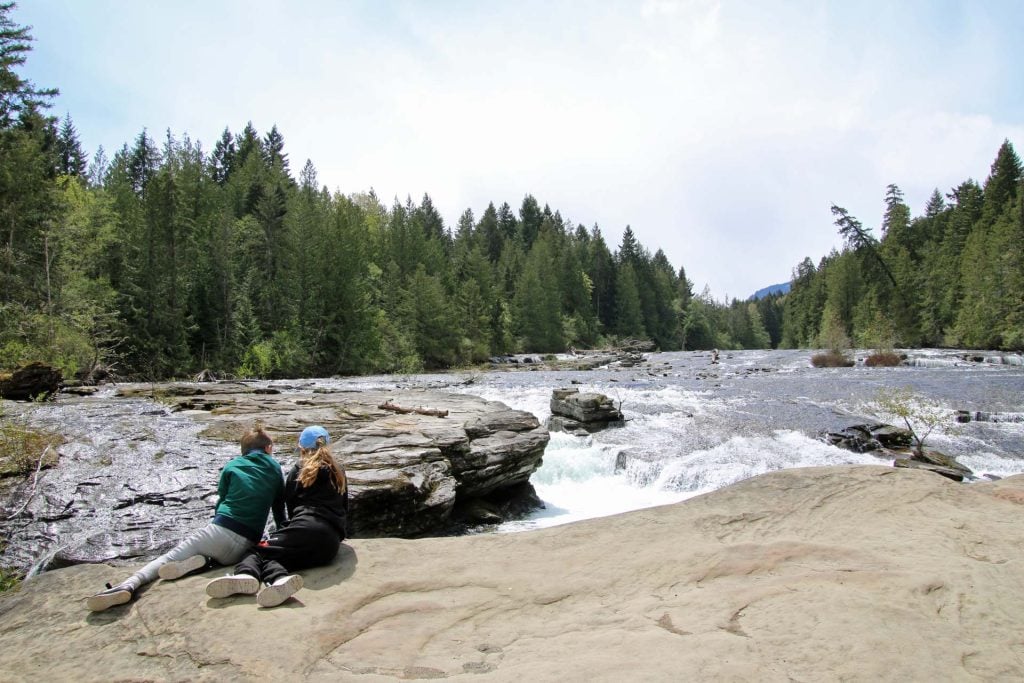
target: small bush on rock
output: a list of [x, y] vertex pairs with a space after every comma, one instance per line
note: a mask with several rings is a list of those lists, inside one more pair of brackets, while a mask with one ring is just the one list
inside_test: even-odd
[[62, 436], [30, 429], [23, 421], [9, 418], [0, 411], [0, 478], [30, 474], [38, 468], [40, 458], [44, 459], [42, 467], [53, 466], [57, 458], [53, 448], [63, 442]]
[[825, 351], [812, 356], [811, 361], [812, 365], [819, 368], [826, 367], [853, 367], [854, 361], [843, 353], [836, 350]]
[[869, 367], [894, 367], [900, 365], [902, 361], [901, 356], [894, 352], [876, 352], [869, 355], [865, 360], [865, 365]]
[[936, 401], [919, 395], [909, 388], [881, 389], [876, 398], [877, 411], [884, 418], [895, 417], [903, 421], [911, 435], [914, 443], [913, 450], [916, 455], [923, 456], [925, 441], [932, 432], [942, 424], [949, 421], [949, 411]]
[[1, 593], [14, 589], [19, 586], [22, 578], [21, 574], [8, 568], [0, 567], [0, 593]]

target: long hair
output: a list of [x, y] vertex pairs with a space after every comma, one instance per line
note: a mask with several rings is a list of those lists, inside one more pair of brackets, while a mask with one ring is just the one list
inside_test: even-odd
[[323, 437], [319, 437], [314, 447], [309, 449], [300, 448], [300, 453], [302, 460], [302, 466], [298, 475], [298, 481], [303, 488], [307, 488], [313, 484], [321, 467], [327, 468], [332, 484], [339, 493], [345, 493], [347, 486], [345, 473], [336, 463], [326, 442]]

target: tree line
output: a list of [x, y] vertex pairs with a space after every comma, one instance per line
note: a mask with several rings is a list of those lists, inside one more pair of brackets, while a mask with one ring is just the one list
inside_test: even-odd
[[59, 120], [47, 113], [57, 90], [39, 88], [17, 75], [31, 49], [31, 34], [11, 18], [13, 3], [0, 4], [0, 369], [39, 359], [61, 367], [68, 375], [105, 365], [128, 377], [158, 379], [188, 375], [207, 368], [217, 374], [262, 377], [404, 372], [469, 364], [512, 352], [546, 353], [608, 345], [625, 338], [648, 338], [663, 350], [817, 346], [839, 334], [860, 343], [945, 344], [1008, 348], [1021, 346], [1021, 165], [1007, 141], [984, 188], [969, 180], [944, 199], [936, 192], [923, 217], [912, 219], [897, 187], [890, 186], [881, 241], [837, 206], [837, 222], [848, 243], [815, 266], [808, 258], [795, 269], [790, 294], [717, 303], [706, 289], [696, 296], [683, 268], [675, 268], [660, 249], [652, 254], [627, 225], [617, 245], [610, 247], [599, 227], [575, 223], [528, 194], [518, 205], [491, 202], [478, 215], [466, 208], [454, 226], [446, 225], [429, 195], [384, 203], [373, 191], [345, 194], [322, 187], [310, 160], [295, 174], [277, 126], [262, 134], [250, 122], [238, 133], [226, 128], [210, 152], [187, 136], [141, 134], [108, 157], [103, 148], [87, 156], [70, 115]]
[[926, 346], [1013, 350], [1024, 350], [1024, 179], [1021, 162], [1009, 140], [1002, 142], [983, 185], [969, 178], [944, 195], [937, 189], [932, 193], [921, 216], [913, 217], [898, 185], [886, 187], [880, 239], [841, 206], [831, 207], [844, 247], [823, 257], [817, 266], [808, 258], [796, 267], [784, 304], [782, 345], [789, 347], [854, 345], [865, 348], [921, 347]]
[[373, 192], [344, 194], [321, 187], [311, 160], [295, 174], [277, 126], [262, 134], [250, 123], [238, 134], [226, 129], [211, 151], [186, 136], [155, 139], [145, 130], [109, 158], [101, 147], [89, 162], [69, 114], [59, 121], [45, 113], [56, 90], [38, 88], [16, 75], [31, 48], [32, 36], [11, 18], [12, 3], [0, 5], [0, 87], [2, 91], [0, 209], [3, 228], [0, 368], [40, 358], [72, 372], [108, 363], [123, 375], [159, 379], [205, 370], [247, 376], [288, 376], [410, 371], [472, 363], [510, 352], [553, 352], [604, 345], [621, 338], [649, 338], [664, 350], [731, 345], [717, 326], [740, 319], [753, 344], [768, 343], [755, 309], [726, 312], [706, 294], [696, 298], [682, 268], [676, 269], [660, 249], [651, 255], [627, 226], [616, 249], [610, 248], [599, 227], [572, 223], [528, 194], [517, 208], [492, 202], [477, 216], [468, 208], [453, 226], [447, 226], [429, 196], [386, 204]]

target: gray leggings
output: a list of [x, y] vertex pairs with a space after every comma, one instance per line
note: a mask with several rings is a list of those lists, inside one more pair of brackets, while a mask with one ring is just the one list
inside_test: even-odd
[[249, 539], [226, 528], [211, 523], [189, 535], [170, 551], [153, 560], [134, 574], [125, 582], [131, 585], [133, 590], [156, 580], [160, 566], [172, 561], [179, 561], [195, 555], [201, 555], [225, 565], [233, 565], [243, 557], [253, 544]]

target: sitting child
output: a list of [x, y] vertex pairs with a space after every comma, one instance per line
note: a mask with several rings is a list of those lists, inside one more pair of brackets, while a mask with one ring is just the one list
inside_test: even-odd
[[300, 569], [327, 565], [334, 559], [346, 534], [348, 496], [346, 475], [333, 458], [329, 448], [330, 438], [328, 432], [320, 425], [305, 428], [299, 437], [300, 459], [287, 475], [285, 486], [285, 505], [289, 519], [237, 564], [234, 574], [213, 579], [205, 588], [210, 597], [221, 598], [237, 594], [257, 594], [257, 604], [265, 608], [280, 605], [303, 586], [302, 576], [292, 573]]
[[188, 536], [170, 551], [150, 562], [126, 580], [89, 598], [86, 604], [91, 611], [101, 611], [130, 601], [140, 587], [159, 578], [173, 580], [204, 567], [210, 559], [224, 565], [235, 563], [256, 543], [261, 539], [269, 511], [273, 507], [275, 523], [280, 524], [283, 517], [283, 476], [281, 466], [271, 456], [274, 441], [257, 425], [241, 438], [241, 455], [230, 460], [221, 472], [218, 484], [218, 500], [213, 518], [209, 524]]

